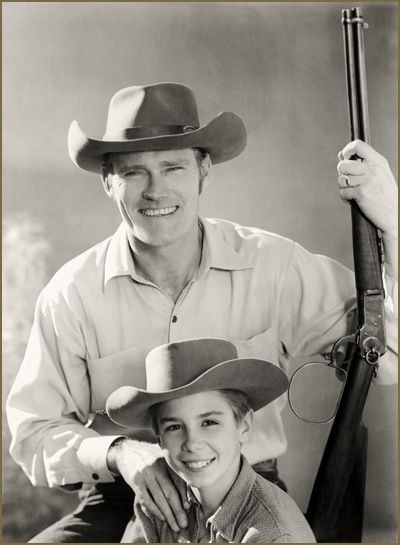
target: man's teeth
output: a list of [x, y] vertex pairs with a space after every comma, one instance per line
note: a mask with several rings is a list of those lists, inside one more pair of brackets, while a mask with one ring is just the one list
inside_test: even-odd
[[163, 216], [173, 214], [177, 209], [177, 205], [172, 207], [156, 209], [141, 209], [140, 211], [143, 215], [148, 216]]
[[214, 460], [212, 459], [210, 460], [200, 461], [196, 461], [191, 462], [189, 461], [183, 463], [190, 469], [198, 469], [196, 470], [202, 469], [208, 465]]

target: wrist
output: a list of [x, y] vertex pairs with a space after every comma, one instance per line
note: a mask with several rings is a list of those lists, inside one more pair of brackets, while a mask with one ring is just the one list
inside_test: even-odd
[[106, 459], [107, 466], [110, 472], [115, 476], [120, 476], [121, 474], [118, 464], [122, 446], [125, 442], [129, 440], [127, 437], [119, 437], [113, 441], [109, 448], [107, 452]]

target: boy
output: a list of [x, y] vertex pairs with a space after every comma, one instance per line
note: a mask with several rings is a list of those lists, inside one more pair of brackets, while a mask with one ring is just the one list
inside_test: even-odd
[[278, 367], [262, 360], [238, 358], [235, 346], [223, 339], [203, 338], [170, 343], [153, 349], [146, 358], [147, 390], [126, 386], [112, 392], [107, 401], [107, 411], [110, 418], [119, 424], [140, 429], [153, 428], [168, 465], [176, 475], [187, 483], [188, 513], [189, 526], [174, 533], [166, 523], [144, 512], [139, 503], [135, 502], [135, 516], [128, 524], [121, 542], [257, 542], [316, 542], [313, 534], [300, 510], [285, 492], [255, 473], [241, 453], [241, 445], [246, 441], [251, 429], [253, 412], [273, 401], [287, 389], [287, 377]]

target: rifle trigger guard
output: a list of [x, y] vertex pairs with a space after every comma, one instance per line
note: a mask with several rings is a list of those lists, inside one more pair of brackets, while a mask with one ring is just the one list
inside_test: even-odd
[[330, 364], [334, 367], [340, 367], [340, 361], [338, 362], [336, 354], [338, 353], [338, 350], [342, 345], [353, 344], [357, 345], [357, 333], [345, 336], [344, 336], [338, 339], [333, 346], [331, 351], [329, 354]]

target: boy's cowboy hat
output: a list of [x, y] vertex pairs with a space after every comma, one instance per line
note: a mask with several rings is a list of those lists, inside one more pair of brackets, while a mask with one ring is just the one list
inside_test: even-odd
[[108, 153], [169, 150], [187, 148], [201, 148], [208, 152], [213, 163], [217, 163], [229, 160], [241, 153], [245, 147], [247, 138], [246, 130], [243, 122], [239, 116], [232, 112], [223, 112], [202, 128], [200, 125], [194, 92], [187, 86], [175, 83], [157, 83], [152, 85], [127, 87], [117, 92], [110, 101], [106, 131], [102, 140], [89, 138], [80, 128], [76, 120], [69, 127], [68, 142], [69, 154], [73, 162], [82, 169], [99, 174], [104, 161], [103, 156]]
[[239, 390], [248, 396], [253, 409], [257, 410], [271, 402], [287, 390], [288, 380], [284, 372], [276, 366], [266, 361], [252, 358], [239, 358], [235, 346], [228, 341], [216, 338], [202, 338], [174, 342], [154, 348], [146, 357], [146, 390], [130, 386], [125, 386], [117, 389], [109, 396], [106, 405], [107, 415], [117, 424], [132, 428], [147, 428], [152, 426], [148, 410], [152, 405], [208, 390], [227, 389]]

